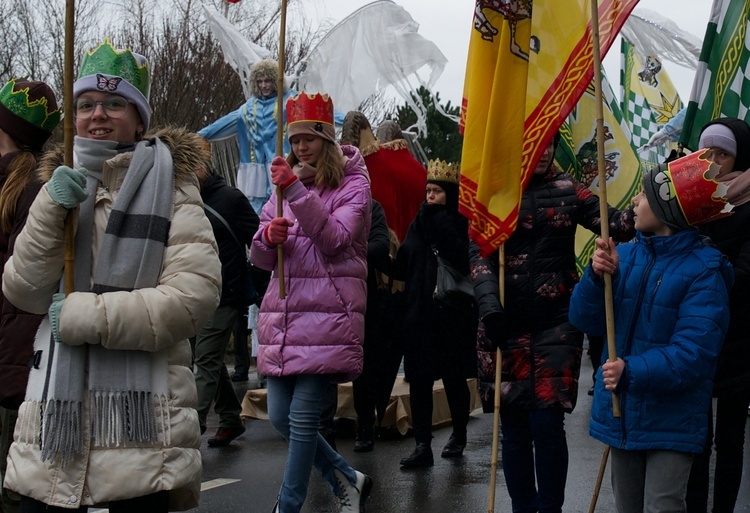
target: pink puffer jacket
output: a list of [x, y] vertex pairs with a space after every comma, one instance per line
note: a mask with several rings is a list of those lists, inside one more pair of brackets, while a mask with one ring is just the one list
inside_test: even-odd
[[371, 198], [368, 172], [359, 150], [346, 144], [342, 149], [346, 159], [344, 179], [337, 189], [318, 189], [313, 182], [306, 185], [298, 180], [284, 191], [283, 216], [295, 222], [283, 247], [284, 278], [286, 287], [286, 298], [280, 300], [277, 271], [277, 248], [268, 245], [263, 235], [267, 224], [276, 216], [277, 200], [274, 195], [263, 207], [260, 228], [254, 239], [250, 259], [257, 267], [275, 271], [262, 304], [258, 326], [259, 333], [258, 369], [261, 374], [272, 376], [303, 374], [333, 374], [339, 382], [353, 379], [362, 372], [362, 348], [367, 292], [367, 244], [371, 220]]

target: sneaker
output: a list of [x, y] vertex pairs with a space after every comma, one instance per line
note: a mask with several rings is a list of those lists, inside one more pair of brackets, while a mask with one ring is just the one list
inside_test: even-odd
[[358, 471], [355, 471], [356, 479], [356, 484], [351, 484], [344, 474], [336, 468], [334, 472], [340, 492], [339, 498], [340, 500], [340, 513], [364, 513], [365, 509], [364, 504], [371, 491], [373, 484], [372, 478]]
[[367, 452], [372, 452], [374, 448], [374, 433], [372, 428], [358, 428], [356, 436], [354, 446], [354, 452], [358, 452], [362, 453]]
[[207, 443], [209, 447], [220, 447], [229, 445], [230, 442], [244, 433], [246, 429], [243, 425], [235, 428], [219, 428], [214, 436], [208, 439]]
[[242, 374], [235, 373], [229, 378], [233, 382], [246, 382], [250, 379], [249, 378], [248, 374]]
[[410, 456], [404, 458], [400, 461], [400, 465], [404, 468], [421, 468], [433, 466], [434, 462], [432, 451], [430, 444], [426, 443], [418, 443]]

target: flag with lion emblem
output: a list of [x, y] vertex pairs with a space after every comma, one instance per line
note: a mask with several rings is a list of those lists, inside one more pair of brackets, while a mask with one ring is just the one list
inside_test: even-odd
[[[464, 137], [460, 190], [460, 211], [470, 220], [470, 236], [479, 246], [483, 255], [489, 255], [511, 236], [517, 224], [520, 198], [544, 149], [590, 83], [593, 76], [592, 34], [590, 0], [534, 0], [532, 13], [532, 0], [476, 0], [462, 103], [461, 126]], [[604, 55], [638, 0], [602, 0], [599, 5], [600, 47]]]

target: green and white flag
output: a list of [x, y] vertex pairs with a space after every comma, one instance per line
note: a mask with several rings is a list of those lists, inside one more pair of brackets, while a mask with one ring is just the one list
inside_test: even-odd
[[[638, 158], [629, 129], [623, 118], [619, 103], [607, 79], [606, 74], [602, 71], [602, 90], [604, 98], [604, 166], [607, 179], [608, 203], [620, 211], [630, 205], [632, 198], [642, 187], [642, 164]], [[593, 82], [586, 90], [560, 129], [561, 141], [556, 151], [555, 160], [558, 167], [596, 192], [599, 190], [597, 139], [597, 104]], [[582, 272], [593, 256], [595, 234], [580, 227], [576, 234], [577, 267]]]
[[680, 141], [688, 148], [696, 151], [701, 130], [706, 123], [718, 117], [736, 117], [750, 122], [750, 51], [746, 45], [746, 40], [750, 18], [750, 0], [714, 0], [695, 78]]
[[[632, 135], [632, 141], [635, 148], [643, 148], [657, 132], [678, 113], [682, 106], [678, 93], [657, 55], [647, 56], [644, 61], [637, 53], [633, 45], [623, 38], [621, 42], [621, 61], [622, 115]], [[652, 164], [663, 161], [670, 149], [662, 145], [639, 152], [639, 157], [644, 164]]]

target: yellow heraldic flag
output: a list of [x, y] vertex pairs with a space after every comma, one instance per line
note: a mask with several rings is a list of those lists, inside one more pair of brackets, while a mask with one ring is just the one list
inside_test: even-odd
[[[589, 0], [534, 0], [532, 13], [532, 0], [477, 0], [466, 71], [461, 121], [464, 137], [461, 168], [460, 211], [470, 220], [470, 236], [480, 247], [483, 255], [488, 255], [508, 239], [516, 227], [521, 196], [544, 149], [583, 93], [593, 77], [593, 58]], [[599, 4], [600, 48], [604, 55], [638, 0], [601, 0]]]

